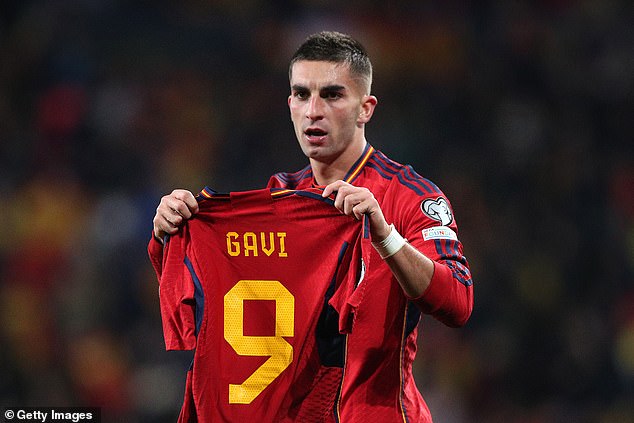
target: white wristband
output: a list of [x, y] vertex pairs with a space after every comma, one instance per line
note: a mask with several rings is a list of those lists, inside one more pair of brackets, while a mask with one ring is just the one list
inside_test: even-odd
[[373, 247], [375, 248], [383, 260], [384, 259], [389, 258], [401, 250], [406, 243], [406, 239], [401, 236], [395, 228], [392, 223], [390, 226], [390, 232], [387, 237], [383, 240], [379, 242], [372, 242]]

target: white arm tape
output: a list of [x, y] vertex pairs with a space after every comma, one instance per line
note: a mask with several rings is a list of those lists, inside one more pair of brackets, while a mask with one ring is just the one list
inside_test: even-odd
[[373, 247], [375, 248], [380, 255], [383, 260], [392, 256], [402, 249], [406, 243], [406, 239], [401, 236], [395, 228], [392, 223], [390, 226], [390, 232], [387, 237], [383, 240], [379, 242], [372, 242]]

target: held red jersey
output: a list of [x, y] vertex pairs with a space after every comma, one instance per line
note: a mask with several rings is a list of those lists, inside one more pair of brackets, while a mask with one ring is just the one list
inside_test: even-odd
[[[362, 224], [342, 214], [317, 190], [302, 191], [267, 189], [220, 195], [205, 189], [198, 195], [200, 211], [176, 235], [166, 239], [162, 261], [152, 260], [159, 280], [161, 310], [166, 348], [170, 350], [195, 350], [193, 365], [187, 376], [185, 399], [179, 421], [218, 422], [273, 422], [306, 420], [307, 413], [330, 414], [342, 373], [335, 374], [336, 383], [327, 383], [329, 361], [342, 363], [343, 357], [332, 356], [332, 351], [343, 351], [341, 333], [349, 329], [347, 300], [361, 271], [359, 258]], [[315, 398], [317, 394], [329, 397], [321, 410], [325, 398]], [[307, 417], [316, 422], [322, 417]]]
[[[473, 288], [470, 270], [458, 237], [458, 229], [450, 202], [436, 185], [416, 173], [411, 167], [395, 162], [368, 144], [362, 155], [347, 173], [344, 180], [354, 185], [368, 188], [376, 198], [388, 223], [392, 223], [410, 244], [434, 261], [434, 274], [427, 290], [418, 298], [407, 298], [386, 264], [365, 238], [362, 243], [363, 257], [366, 267], [365, 276], [349, 301], [354, 307], [354, 320], [351, 333], [347, 335], [343, 379], [331, 420], [344, 423], [369, 422], [431, 422], [430, 412], [416, 386], [412, 372], [412, 364], [416, 353], [418, 324], [422, 313], [427, 313], [450, 326], [462, 326], [470, 316], [473, 304]], [[271, 177], [268, 186], [293, 189], [304, 189], [315, 186], [311, 168], [307, 167], [295, 173], [279, 173]]]

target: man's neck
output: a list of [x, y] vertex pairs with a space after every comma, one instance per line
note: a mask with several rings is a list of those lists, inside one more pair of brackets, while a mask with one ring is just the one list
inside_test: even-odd
[[364, 138], [362, 142], [353, 144], [339, 156], [331, 162], [326, 162], [310, 159], [310, 162], [314, 177], [315, 183], [319, 185], [327, 185], [331, 183], [344, 178], [353, 165], [361, 156], [367, 144], [366, 140]]

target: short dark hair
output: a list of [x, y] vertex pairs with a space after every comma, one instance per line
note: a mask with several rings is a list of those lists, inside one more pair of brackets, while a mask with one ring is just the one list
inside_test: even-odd
[[366, 50], [360, 42], [348, 35], [332, 31], [324, 31], [309, 36], [300, 46], [291, 58], [289, 68], [289, 80], [292, 76], [292, 69], [294, 64], [299, 61], [323, 61], [347, 64], [353, 76], [360, 77], [366, 81], [368, 92], [372, 82], [372, 65]]

